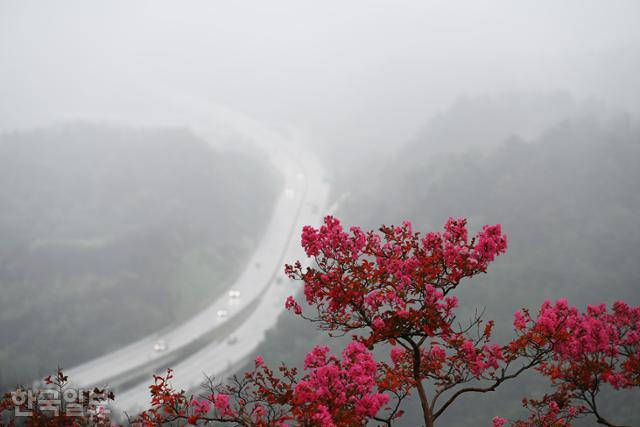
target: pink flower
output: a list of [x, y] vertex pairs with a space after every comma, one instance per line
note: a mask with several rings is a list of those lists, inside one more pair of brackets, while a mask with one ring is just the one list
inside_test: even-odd
[[502, 417], [495, 416], [493, 419], [493, 427], [503, 427], [507, 422], [508, 421], [504, 418], [500, 418]]
[[193, 409], [194, 415], [197, 416], [208, 413], [210, 409], [210, 403], [207, 399], [203, 399], [200, 401], [194, 398], [191, 402], [191, 406]]
[[302, 309], [298, 303], [295, 300], [293, 296], [289, 296], [286, 301], [285, 303], [285, 307], [288, 311], [289, 310], [293, 309], [294, 313], [298, 315], [302, 314]]
[[377, 384], [376, 379], [378, 368], [377, 364], [363, 344], [358, 342], [351, 342], [343, 352], [341, 360], [332, 355], [327, 347], [317, 346], [305, 357], [305, 368], [311, 371], [295, 387], [293, 400], [295, 405], [306, 408], [313, 414], [313, 420], [321, 425], [334, 425], [345, 416], [363, 420], [375, 416], [382, 406], [388, 402], [389, 397], [376, 391]]
[[516, 311], [514, 314], [514, 326], [517, 330], [521, 330], [525, 328], [526, 328], [526, 322], [520, 311]]
[[397, 313], [399, 317], [404, 318], [408, 318], [410, 316], [410, 312], [406, 310], [399, 310]]
[[233, 415], [233, 411], [230, 406], [229, 396], [221, 393], [215, 396], [214, 402], [214, 406], [219, 412], [221, 417], [231, 416]]
[[380, 318], [378, 317], [374, 319], [373, 324], [373, 328], [377, 330], [383, 329], [385, 325], [384, 321]]

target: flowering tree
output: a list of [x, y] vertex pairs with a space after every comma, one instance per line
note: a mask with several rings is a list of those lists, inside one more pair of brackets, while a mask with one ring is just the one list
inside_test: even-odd
[[[315, 308], [315, 315], [309, 317], [303, 314], [300, 306], [290, 297], [286, 307], [318, 324], [322, 329], [352, 333], [355, 340], [371, 348], [377, 343], [386, 342], [392, 345], [391, 356], [392, 364], [383, 383], [389, 391], [399, 392], [398, 397], [406, 396], [408, 389], [416, 389], [421, 403], [425, 425], [430, 426], [462, 393], [494, 389], [502, 382], [517, 375], [500, 366], [501, 362], [509, 363], [513, 357], [491, 341], [492, 322], [484, 323], [479, 316], [463, 327], [456, 324], [455, 309], [459, 303], [453, 292], [463, 279], [485, 272], [490, 262], [506, 250], [507, 244], [499, 225], [487, 226], [473, 239], [469, 240], [465, 220], [448, 220], [444, 233], [430, 233], [423, 237], [413, 232], [410, 223], [406, 222], [400, 227], [381, 227], [382, 236], [373, 232], [365, 233], [355, 226], [347, 234], [335, 218], [327, 217], [323, 226], [318, 230], [308, 226], [303, 229], [302, 244], [308, 256], [314, 258], [316, 267], [303, 270], [301, 263], [285, 266], [288, 276], [304, 281], [306, 302]], [[469, 388], [458, 390], [450, 396], [445, 393], [476, 379], [488, 379], [494, 381], [487, 389]], [[425, 381], [431, 381], [437, 389], [430, 397], [425, 389]]]
[[172, 375], [170, 371], [165, 377], [155, 376], [155, 383], [151, 388], [153, 408], [139, 415], [133, 422], [152, 425], [186, 419], [191, 424], [215, 422], [224, 422], [247, 426], [286, 426], [290, 421], [300, 425], [347, 426], [360, 426], [375, 415], [388, 401], [388, 397], [376, 390], [377, 364], [361, 343], [353, 342], [343, 352], [341, 360], [330, 353], [327, 347], [317, 346], [305, 357], [304, 366], [307, 374], [298, 380], [296, 368], [279, 367], [280, 376], [276, 376], [272, 370], [265, 365], [261, 357], [256, 358], [254, 370], [241, 377], [234, 377], [229, 384], [210, 384], [208, 395], [202, 399], [187, 398], [183, 391], [176, 392], [168, 385]]
[[[605, 383], [616, 390], [627, 389], [640, 386], [640, 307], [632, 308], [622, 301], [615, 302], [610, 312], [604, 304], [587, 307], [586, 313], [581, 313], [574, 307], [570, 307], [566, 300], [560, 300], [553, 304], [547, 301], [542, 306], [535, 320], [526, 309], [515, 313], [514, 326], [520, 337], [512, 343], [513, 347], [538, 345], [552, 349], [552, 356], [537, 364], [536, 369], [552, 381], [553, 392], [545, 395], [541, 400], [524, 399], [524, 405], [532, 410], [529, 420], [514, 422], [515, 426], [568, 425], [572, 419], [589, 414], [593, 415], [600, 425], [615, 426], [598, 410], [597, 397]], [[506, 424], [506, 419], [496, 418], [493, 425], [500, 426]]]
[[[153, 425], [183, 420], [192, 424], [217, 422], [248, 426], [314, 425], [321, 426], [361, 426], [370, 421], [389, 426], [402, 414], [402, 401], [412, 393], [419, 397], [425, 426], [431, 427], [463, 394], [492, 392], [502, 384], [533, 368], [551, 380], [551, 392], [540, 399], [523, 400], [532, 413], [528, 419], [510, 421], [515, 427], [568, 425], [577, 417], [592, 415], [599, 424], [614, 426], [600, 411], [596, 400], [604, 383], [618, 390], [640, 386], [640, 310], [619, 301], [609, 310], [603, 305], [589, 307], [583, 314], [563, 300], [544, 303], [535, 317], [526, 308], [514, 313], [514, 339], [501, 345], [492, 340], [493, 321], [485, 321], [479, 313], [464, 325], [457, 321], [455, 289], [467, 279], [487, 271], [488, 265], [508, 247], [499, 225], [486, 226], [470, 240], [464, 219], [448, 219], [443, 232], [419, 235], [407, 221], [401, 226], [380, 227], [380, 232], [364, 232], [355, 226], [346, 232], [337, 219], [328, 216], [319, 230], [309, 226], [303, 228], [302, 245], [314, 264], [304, 269], [300, 262], [285, 266], [286, 275], [304, 283], [304, 297], [309, 308], [305, 310], [292, 296], [286, 300], [285, 307], [331, 334], [351, 334], [352, 341], [337, 358], [326, 347], [314, 347], [304, 360], [304, 372], [283, 365], [275, 372], [258, 356], [253, 370], [219, 385], [211, 381], [199, 399], [171, 387], [172, 372], [157, 377], [150, 388], [153, 406], [130, 421], [135, 424]], [[390, 353], [386, 361], [375, 361], [371, 352], [377, 346]], [[497, 416], [493, 420], [494, 427], [501, 427], [510, 422]]]
[[[529, 348], [524, 340], [518, 345], [499, 346], [491, 340], [493, 321], [484, 322], [479, 314], [464, 326], [456, 322], [457, 297], [453, 293], [463, 280], [484, 272], [495, 257], [506, 251], [507, 243], [499, 225], [487, 226], [473, 238], [469, 239], [465, 219], [448, 219], [443, 233], [429, 233], [423, 237], [412, 231], [411, 224], [406, 222], [400, 227], [381, 227], [381, 235], [373, 232], [365, 233], [355, 226], [347, 234], [336, 219], [327, 217], [323, 226], [317, 230], [309, 226], [303, 229], [302, 243], [307, 255], [314, 258], [316, 267], [303, 269], [299, 262], [285, 267], [289, 277], [304, 281], [306, 302], [315, 309], [315, 314], [308, 317], [291, 297], [286, 306], [327, 330], [353, 334], [353, 339], [370, 347], [383, 342], [391, 345], [391, 363], [380, 382], [383, 389], [394, 392], [399, 401], [414, 389], [418, 393], [425, 425], [430, 427], [458, 397], [466, 393], [481, 393], [495, 390], [499, 385], [541, 362], [550, 351], [547, 347]], [[514, 361], [525, 358], [523, 365], [515, 366]], [[426, 384], [433, 390], [427, 391]]]
[[[600, 383], [608, 383], [618, 389], [639, 386], [640, 310], [618, 301], [610, 314], [604, 306], [592, 307], [583, 315], [562, 300], [554, 304], [545, 301], [536, 319], [526, 309], [516, 312], [514, 320], [515, 339], [501, 346], [492, 340], [493, 323], [477, 315], [464, 326], [457, 322], [455, 289], [466, 279], [487, 271], [488, 265], [508, 247], [499, 225], [486, 226], [473, 238], [469, 239], [465, 219], [448, 219], [443, 232], [424, 235], [412, 232], [411, 223], [381, 228], [379, 233], [352, 228], [347, 233], [336, 218], [327, 217], [320, 228], [303, 227], [302, 246], [315, 265], [304, 269], [299, 261], [284, 268], [289, 277], [304, 282], [304, 297], [310, 309], [306, 310], [291, 296], [285, 304], [288, 309], [331, 333], [351, 334], [354, 340], [347, 349], [342, 364], [324, 348], [315, 348], [307, 357], [304, 367], [312, 371], [298, 381], [295, 370], [282, 366], [280, 380], [258, 358], [255, 370], [210, 396], [208, 402], [216, 402], [219, 395], [232, 396], [238, 407], [226, 411], [227, 419], [242, 424], [273, 425], [293, 421], [303, 425], [362, 425], [370, 420], [389, 425], [402, 414], [401, 403], [409, 394], [416, 393], [420, 401], [425, 425], [430, 427], [462, 394], [493, 392], [503, 383], [533, 368], [552, 379], [553, 392], [539, 400], [524, 399], [531, 412], [529, 419], [512, 421], [515, 426], [568, 425], [572, 419], [592, 413], [600, 424], [612, 425], [597, 410], [596, 399]], [[369, 353], [377, 345], [390, 345], [389, 362], [375, 362]], [[354, 357], [347, 354], [357, 354], [367, 367], [346, 363]], [[504, 426], [508, 420], [496, 416], [494, 426]], [[347, 384], [359, 384], [352, 390]]]

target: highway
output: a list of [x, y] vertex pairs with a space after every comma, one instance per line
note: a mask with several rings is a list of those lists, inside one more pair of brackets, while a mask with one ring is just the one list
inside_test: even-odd
[[[286, 297], [293, 294], [301, 284], [290, 281], [283, 273], [283, 263], [306, 259], [300, 244], [300, 231], [305, 224], [319, 224], [323, 210], [317, 207], [325, 205], [328, 194], [328, 187], [322, 183], [322, 169], [313, 159], [304, 157], [305, 153], [299, 152], [298, 157], [303, 160], [305, 181], [307, 188], [301, 200], [301, 208], [295, 221], [284, 252], [278, 254], [278, 260], [269, 267], [275, 274], [275, 278], [271, 278], [267, 272], [257, 285], [266, 287], [255, 307], [243, 316], [243, 321], [225, 337], [219, 337], [208, 345], [170, 367], [175, 371], [173, 383], [176, 389], [193, 390], [205, 381], [205, 374], [223, 379], [242, 363], [255, 357], [257, 347], [264, 338], [267, 330], [275, 326], [278, 316], [283, 310]], [[119, 409], [133, 414], [142, 409], [149, 407], [150, 397], [148, 387], [151, 383], [150, 377], [116, 396], [115, 406]]]
[[130, 414], [147, 407], [150, 399], [148, 389], [153, 373], [161, 373], [168, 367], [172, 367], [176, 375], [176, 387], [193, 390], [205, 379], [204, 374], [220, 376], [230, 373], [232, 367], [251, 357], [268, 329], [274, 326], [278, 316], [283, 311], [285, 298], [295, 292], [294, 286], [283, 274], [283, 263], [305, 258], [300, 246], [300, 233], [303, 225], [320, 223], [329, 192], [324, 170], [313, 154], [293, 136], [274, 132], [257, 122], [219, 107], [212, 108], [203, 102], [174, 97], [174, 103], [181, 102], [189, 107], [183, 118], [183, 124], [203, 139], [209, 141], [219, 137], [220, 121], [234, 129], [263, 152], [263, 158], [279, 170], [284, 179], [283, 189], [277, 201], [265, 232], [244, 270], [230, 288], [207, 307], [182, 324], [153, 334], [115, 351], [65, 371], [75, 387], [83, 388], [107, 386], [116, 391], [116, 403], [111, 406], [112, 412], [125, 410]]

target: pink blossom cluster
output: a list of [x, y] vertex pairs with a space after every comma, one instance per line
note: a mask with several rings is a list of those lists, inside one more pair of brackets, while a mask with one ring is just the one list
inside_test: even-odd
[[479, 271], [485, 272], [489, 263], [493, 261], [495, 257], [505, 252], [507, 248], [507, 241], [506, 236], [502, 234], [500, 225], [485, 225], [482, 230], [472, 240], [470, 244], [468, 240], [468, 232], [466, 226], [467, 220], [462, 218], [455, 219], [449, 218], [444, 227], [445, 233], [428, 233], [422, 242], [425, 249], [434, 255], [441, 256], [448, 271], [449, 280], [454, 283]]
[[496, 416], [495, 416], [492, 421], [493, 421], [493, 427], [502, 427], [508, 423], [508, 421], [507, 419]]
[[209, 412], [211, 408], [210, 403], [210, 401], [206, 399], [202, 399], [200, 400], [193, 398], [190, 403], [192, 408], [194, 416], [199, 416], [205, 414]]
[[192, 398], [188, 405], [185, 405], [184, 413], [190, 412], [188, 419], [189, 424], [197, 424], [199, 420], [206, 418], [211, 410], [211, 403], [213, 403], [213, 407], [217, 410], [220, 419], [232, 419], [236, 415], [231, 406], [230, 400], [229, 396], [221, 393], [215, 394], [211, 393], [208, 398], [199, 400], [195, 398]]
[[[486, 271], [488, 264], [507, 250], [507, 242], [499, 225], [486, 226], [469, 242], [465, 219], [448, 219], [443, 232], [432, 232], [423, 237], [413, 231], [410, 222], [406, 221], [400, 226], [382, 226], [379, 234], [372, 231], [365, 233], [355, 226], [346, 233], [338, 219], [328, 215], [319, 229], [309, 226], [303, 228], [302, 245], [308, 256], [315, 259], [317, 266], [303, 270], [299, 262], [285, 267], [285, 272], [292, 278], [304, 281], [305, 300], [317, 309], [319, 319], [329, 328], [348, 330], [370, 328], [370, 334], [362, 340], [370, 345], [387, 337], [398, 336], [416, 331], [432, 335], [449, 334], [449, 320], [458, 303], [457, 297], [446, 294], [458, 285], [462, 279]], [[301, 308], [291, 296], [285, 306], [298, 314], [302, 313]]]
[[341, 359], [335, 356], [324, 346], [316, 346], [306, 357], [304, 363], [305, 375], [298, 380], [296, 368], [279, 367], [280, 375], [275, 375], [260, 356], [256, 357], [254, 370], [244, 374], [244, 384], [238, 388], [228, 386], [222, 388], [235, 396], [220, 391], [210, 394], [207, 400], [192, 399], [178, 411], [178, 416], [184, 415], [190, 423], [217, 421], [259, 426], [285, 426], [294, 421], [299, 425], [314, 425], [324, 427], [348, 425], [362, 425], [375, 416], [389, 401], [389, 396], [378, 391], [378, 365], [364, 345], [354, 341], [343, 350]]
[[224, 418], [233, 416], [234, 412], [230, 405], [230, 400], [228, 395], [220, 393], [216, 395], [212, 395], [211, 398], [214, 403], [214, 407], [219, 411], [220, 417]]
[[461, 351], [459, 355], [461, 359], [467, 366], [469, 370], [474, 376], [479, 378], [487, 371], [495, 371], [499, 369], [499, 362], [503, 361], [504, 359], [501, 347], [497, 344], [487, 345], [486, 344], [479, 348], [475, 343], [469, 340], [465, 340], [461, 346]]
[[346, 416], [355, 419], [365, 420], [374, 417], [383, 405], [389, 401], [388, 395], [376, 392], [377, 364], [371, 355], [361, 343], [353, 342], [342, 352], [342, 361], [330, 354], [329, 349], [323, 346], [317, 346], [305, 357], [305, 369], [311, 371], [297, 385], [294, 390], [293, 402], [296, 407], [303, 408], [305, 413], [313, 413], [314, 422], [326, 427], [340, 425], [338, 421]]
[[301, 306], [297, 303], [293, 297], [294, 296], [288, 296], [285, 302], [285, 308], [288, 310], [293, 310], [295, 314], [299, 315], [302, 314], [302, 310]]
[[544, 339], [553, 348], [553, 359], [540, 365], [540, 370], [551, 377], [553, 381], [563, 381], [584, 389], [596, 389], [599, 382], [608, 383], [616, 389], [640, 386], [640, 307], [631, 308], [626, 303], [619, 301], [614, 303], [610, 312], [604, 304], [587, 307], [586, 313], [581, 313], [577, 308], [569, 306], [566, 300], [562, 299], [553, 303], [546, 301], [542, 304], [538, 316], [535, 320], [525, 310], [514, 313], [514, 326], [529, 340], [540, 341]]
[[[529, 408], [532, 412], [528, 418], [524, 420], [516, 420], [510, 423], [513, 427], [552, 427], [571, 426], [572, 421], [585, 413], [583, 406], [573, 406], [567, 398], [566, 394], [560, 393], [559, 394], [547, 395], [540, 401], [525, 399], [523, 402], [525, 407]], [[509, 423], [507, 419], [496, 416], [493, 419], [493, 427], [503, 427]]]
[[301, 244], [308, 256], [317, 256], [321, 254], [327, 257], [333, 257], [339, 254], [349, 254], [353, 259], [357, 259], [361, 252], [367, 241], [365, 234], [357, 227], [351, 227], [352, 237], [345, 233], [339, 221], [335, 217], [327, 216], [322, 226], [317, 230], [311, 226], [303, 226]]

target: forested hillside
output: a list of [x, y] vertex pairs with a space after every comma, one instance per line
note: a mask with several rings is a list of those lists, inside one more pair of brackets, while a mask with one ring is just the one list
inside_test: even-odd
[[76, 124], [0, 135], [0, 360], [0, 386], [7, 387], [32, 379], [58, 366], [68, 367], [108, 351], [192, 314], [225, 289], [247, 259], [267, 223], [280, 185], [280, 177], [257, 157], [235, 152], [219, 152], [184, 129], [139, 129], [86, 124]]
[[[640, 125], [627, 115], [601, 112], [596, 108], [557, 108], [550, 99], [531, 104], [540, 112], [546, 104], [551, 113], [543, 119], [522, 117], [515, 120], [512, 112], [501, 131], [502, 110], [506, 112], [513, 98], [482, 105], [481, 98], [461, 102], [436, 120], [431, 120], [418, 136], [380, 169], [365, 167], [351, 178], [351, 194], [337, 215], [348, 223], [374, 228], [384, 224], [398, 224], [405, 219], [411, 219], [415, 230], [426, 231], [440, 229], [449, 216], [469, 218], [472, 231], [486, 224], [500, 223], [509, 240], [509, 251], [483, 276], [463, 284], [458, 293], [463, 311], [486, 308], [485, 318], [496, 320], [497, 338], [511, 334], [514, 310], [524, 306], [536, 309], [544, 299], [564, 298], [584, 309], [585, 305], [624, 299], [631, 304], [640, 304], [640, 185]], [[497, 412], [513, 417], [519, 409], [523, 390], [542, 391], [546, 385], [529, 376], [528, 384], [514, 383], [495, 394], [468, 397], [469, 407], [459, 401], [443, 421], [445, 425], [460, 426], [487, 425]], [[324, 340], [324, 333], [314, 332], [314, 326], [284, 313], [278, 326], [260, 351], [273, 362], [283, 359], [290, 363], [302, 360], [312, 335], [318, 341]], [[616, 420], [636, 425], [640, 419], [633, 402], [637, 395], [621, 393], [605, 400], [604, 412], [616, 411]], [[405, 415], [403, 425], [417, 425], [417, 408]], [[472, 131], [449, 126], [456, 123], [476, 123]], [[482, 150], [474, 143], [460, 143], [459, 136], [466, 132], [467, 141], [482, 140]], [[536, 132], [529, 126], [519, 136], [517, 124], [536, 123]], [[285, 342], [296, 354], [278, 352]], [[497, 134], [500, 139], [490, 143]]]

